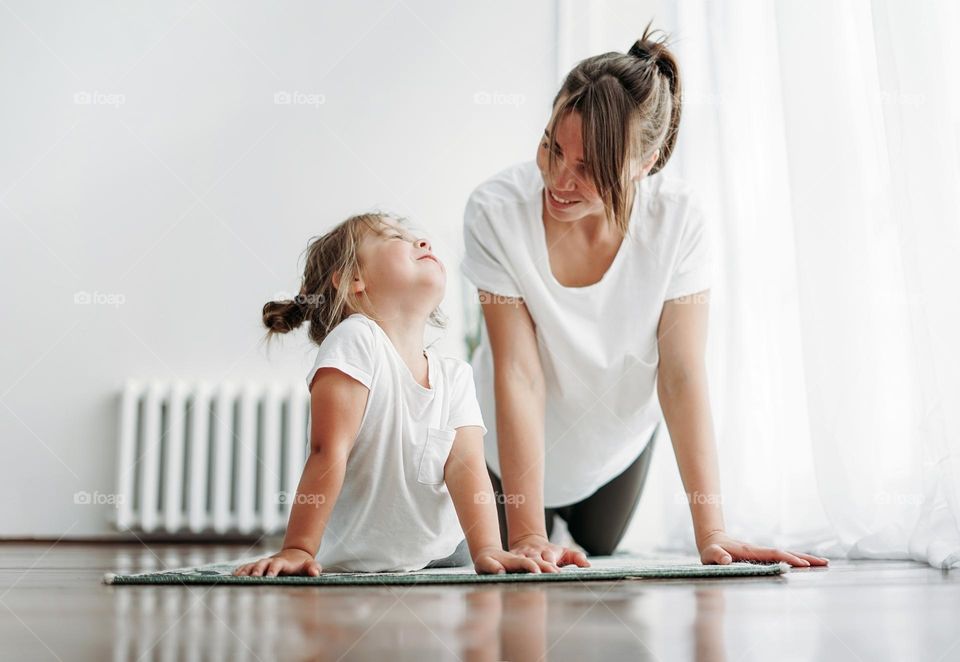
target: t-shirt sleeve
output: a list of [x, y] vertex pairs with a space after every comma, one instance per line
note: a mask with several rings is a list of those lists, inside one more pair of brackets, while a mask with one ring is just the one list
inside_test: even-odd
[[681, 235], [680, 246], [672, 275], [667, 287], [664, 300], [673, 299], [705, 290], [710, 288], [713, 280], [712, 245], [710, 230], [701, 207], [697, 202], [693, 201], [686, 216], [685, 225]]
[[462, 273], [479, 289], [503, 296], [521, 298], [522, 293], [510, 265], [504, 249], [504, 237], [498, 236], [489, 216], [489, 210], [477, 200], [476, 195], [470, 195], [464, 213], [464, 235], [465, 251], [461, 267]]
[[480, 426], [483, 430], [483, 434], [486, 434], [487, 430], [484, 424], [479, 404], [477, 399], [472, 367], [469, 363], [460, 362], [459, 368], [453, 381], [452, 390], [450, 395], [448, 427], [454, 429], [467, 426]]
[[374, 369], [374, 337], [372, 331], [362, 320], [347, 318], [338, 324], [324, 339], [319, 347], [314, 365], [307, 375], [306, 382], [309, 389], [316, 373], [321, 368], [332, 367], [348, 375], [368, 388], [371, 386]]

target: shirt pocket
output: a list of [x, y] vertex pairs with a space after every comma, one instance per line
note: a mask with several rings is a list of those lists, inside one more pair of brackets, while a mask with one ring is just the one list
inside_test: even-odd
[[442, 484], [444, 479], [444, 468], [456, 435], [456, 430], [430, 427], [427, 434], [423, 452], [420, 461], [417, 478], [419, 483], [433, 485]]

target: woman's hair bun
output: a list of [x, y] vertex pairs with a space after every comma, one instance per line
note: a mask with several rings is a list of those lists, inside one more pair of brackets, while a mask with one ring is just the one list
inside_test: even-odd
[[652, 28], [652, 21], [649, 21], [640, 38], [632, 44], [626, 54], [647, 61], [659, 64], [661, 57], [667, 49], [668, 34], [662, 30]]

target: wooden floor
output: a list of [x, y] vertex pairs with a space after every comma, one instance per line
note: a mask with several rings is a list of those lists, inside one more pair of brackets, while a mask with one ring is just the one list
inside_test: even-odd
[[174, 587], [108, 586], [100, 583], [103, 572], [160, 569], [229, 559], [260, 552], [245, 546], [60, 543], [0, 543], [0, 660], [390, 660], [718, 660], [739, 661], [762, 660], [960, 660], [960, 571], [948, 573], [910, 562], [833, 560], [828, 568], [796, 569], [781, 577], [701, 580], [644, 580], [607, 583], [417, 587]]

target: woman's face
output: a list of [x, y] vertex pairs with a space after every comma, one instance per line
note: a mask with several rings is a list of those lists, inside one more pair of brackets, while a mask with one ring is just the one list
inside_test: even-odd
[[544, 198], [545, 208], [553, 219], [563, 222], [570, 222], [589, 217], [604, 216], [604, 205], [590, 177], [589, 172], [583, 160], [582, 121], [579, 113], [569, 112], [554, 126], [556, 149], [556, 165], [554, 171], [549, 171], [549, 152], [551, 145], [549, 133], [545, 130], [537, 151], [537, 164], [541, 172], [545, 187]]
[[[554, 129], [557, 154], [555, 172], [549, 172], [549, 156], [550, 144], [548, 130], [545, 130], [537, 151], [537, 164], [541, 172], [545, 187], [544, 198], [545, 208], [553, 219], [563, 222], [571, 222], [590, 217], [606, 218], [603, 201], [589, 175], [589, 170], [583, 160], [582, 119], [579, 113], [571, 111], [557, 122]], [[636, 182], [644, 176], [653, 168], [661, 152], [657, 149], [644, 164], [638, 159], [629, 159], [630, 180]]]
[[368, 231], [364, 236], [358, 249], [358, 256], [361, 270], [362, 289], [378, 313], [386, 314], [419, 311], [428, 313], [436, 308], [442, 300], [446, 281], [445, 265], [433, 254], [430, 241], [393, 219], [388, 217], [383, 220], [380, 232]]

